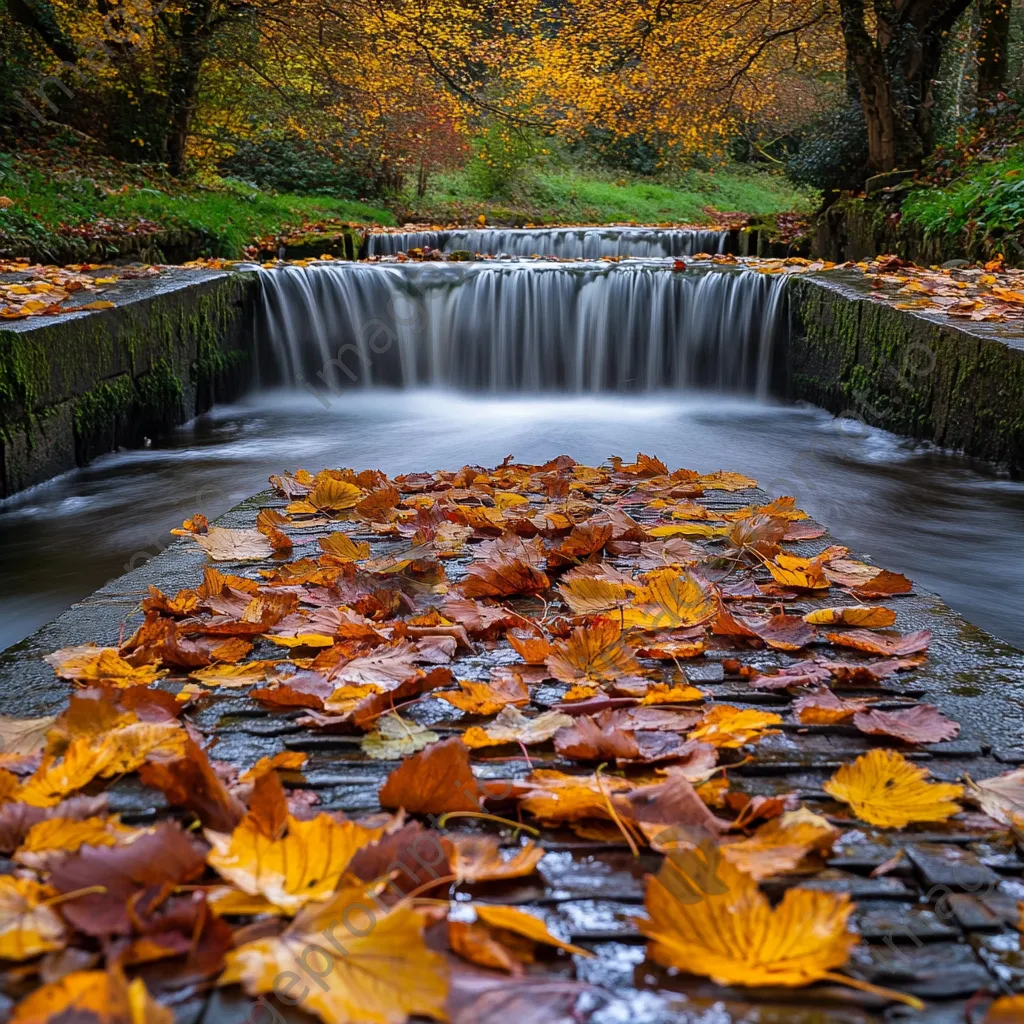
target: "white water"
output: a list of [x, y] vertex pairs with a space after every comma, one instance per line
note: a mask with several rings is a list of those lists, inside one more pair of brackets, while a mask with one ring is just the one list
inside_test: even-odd
[[631, 261], [626, 263], [481, 263], [328, 264], [275, 269], [262, 273], [263, 302], [258, 319], [261, 383], [300, 387], [316, 392], [354, 386], [451, 387], [466, 391], [517, 392], [567, 391], [574, 393], [698, 388], [766, 397], [772, 383], [773, 351], [787, 325], [783, 278], [734, 269], [673, 270], [668, 263]]
[[605, 256], [631, 256], [645, 258], [679, 257], [705, 253], [713, 255], [728, 252], [729, 231], [616, 227], [591, 228], [450, 230], [370, 234], [367, 240], [367, 255], [394, 255], [415, 248], [430, 248], [448, 252], [461, 250], [492, 255], [532, 256], [595, 259]]

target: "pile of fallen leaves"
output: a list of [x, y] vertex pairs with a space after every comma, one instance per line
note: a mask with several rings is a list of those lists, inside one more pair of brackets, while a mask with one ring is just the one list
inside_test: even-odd
[[[531, 876], [545, 855], [545, 842], [569, 835], [665, 856], [637, 920], [651, 961], [728, 986], [799, 987], [830, 980], [919, 1006], [842, 972], [856, 943], [849, 894], [794, 886], [774, 907], [760, 889], [762, 880], [818, 872], [844, 829], [941, 823], [955, 832], [967, 798], [983, 810], [992, 829], [1009, 829], [1024, 806], [1024, 770], [964, 785], [936, 781], [906, 753], [956, 737], [960, 727], [933, 706], [880, 695], [881, 684], [924, 663], [931, 636], [896, 629], [911, 582], [821, 541], [824, 532], [787, 498], [743, 505], [755, 481], [732, 473], [671, 472], [656, 457], [589, 468], [563, 455], [541, 466], [515, 464], [399, 476], [341, 470], [272, 477], [282, 501], [260, 511], [252, 529], [220, 528], [195, 515], [178, 532], [209, 557], [202, 581], [171, 595], [151, 587], [139, 626], [114, 649], [85, 644], [48, 655], [57, 676], [74, 686], [66, 712], [55, 718], [0, 721], [0, 851], [11, 859], [0, 881], [0, 958], [6, 961], [5, 992], [27, 992], [10, 1017], [14, 1024], [79, 1019], [170, 1024], [173, 1005], [214, 986], [241, 986], [254, 999], [272, 994], [327, 1021], [504, 1020], [494, 1001], [523, 974], [543, 978], [553, 957], [592, 955], [551, 932], [539, 913], [473, 895], [475, 886]], [[266, 710], [310, 729], [352, 736], [366, 758], [397, 762], [377, 793], [381, 811], [357, 819], [319, 809], [317, 792], [302, 786], [307, 754], [287, 749], [244, 768], [209, 758], [217, 735], [202, 735], [189, 720], [193, 710], [241, 690]], [[840, 725], [872, 739], [868, 751], [833, 774], [818, 814], [789, 792], [751, 796], [730, 772], [776, 734]], [[108, 809], [106, 789], [127, 774], [164, 796], [174, 812], [155, 824], [128, 825]], [[691, 681], [695, 666], [720, 663], [737, 696], [721, 701]], [[548, 992], [578, 994], [562, 969]]]
[[154, 276], [160, 272], [158, 267], [141, 265], [128, 268], [118, 268], [97, 264], [75, 264], [64, 267], [50, 265], [30, 264], [28, 260], [0, 261], [0, 275], [15, 275], [6, 280], [0, 278], [0, 319], [15, 319], [112, 308], [116, 303], [106, 299], [92, 299], [86, 302], [68, 300], [80, 293], [100, 294], [120, 280]]
[[939, 313], [976, 322], [1001, 322], [1024, 319], [1024, 269], [1007, 268], [1002, 257], [980, 266], [935, 267], [924, 268], [890, 255], [855, 265], [868, 276], [876, 297], [888, 302], [900, 309]]

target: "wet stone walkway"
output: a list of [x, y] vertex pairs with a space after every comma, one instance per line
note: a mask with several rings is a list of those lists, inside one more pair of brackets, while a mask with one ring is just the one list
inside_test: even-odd
[[[4, 750], [0, 783], [0, 872], [54, 886], [59, 924], [37, 953], [8, 962], [0, 1015], [47, 983], [56, 1005], [76, 1008], [75, 978], [138, 979], [179, 1024], [452, 1018], [455, 1022], [542, 1021], [848, 1024], [903, 1020], [942, 1023], [1023, 1020], [1024, 967], [1019, 931], [1024, 869], [1013, 812], [1024, 807], [1024, 785], [1012, 774], [1024, 761], [1024, 655], [966, 623], [935, 597], [860, 561], [795, 509], [736, 476], [671, 473], [654, 460], [588, 469], [565, 460], [386, 480], [377, 473], [284, 476], [210, 527], [198, 520], [166, 550], [0, 656], [0, 712], [19, 718], [67, 713], [37, 742]], [[210, 847], [253, 826], [272, 847], [324, 812], [374, 831], [336, 871], [340, 892], [406, 871], [415, 909], [379, 893], [399, 933], [379, 936], [385, 981], [369, 987], [323, 957], [289, 988], [266, 959], [319, 905], [300, 890], [317, 884], [263, 849], [264, 865], [225, 867]], [[182, 826], [199, 853], [199, 868], [162, 878], [135, 876], [102, 894], [79, 894], [113, 868], [104, 858], [146, 834], [26, 849], [25, 806], [71, 808], [60, 799], [102, 795], [89, 809], [135, 831]], [[173, 730], [179, 710], [195, 747], [136, 747], [117, 770], [73, 778], [68, 744], [81, 737], [97, 752], [133, 720]], [[756, 967], [784, 957], [770, 944], [750, 950], [756, 888], [776, 907], [778, 939], [803, 966], [768, 983]], [[125, 926], [96, 926], [114, 892], [148, 910]], [[489, 905], [524, 911], [543, 921], [548, 937], [524, 936], [521, 919], [486, 923]], [[409, 848], [425, 836], [446, 858], [410, 868]], [[891, 774], [926, 769], [926, 782], [887, 777], [869, 751], [892, 751]], [[797, 888], [824, 895], [787, 920], [781, 910]], [[86, 723], [88, 699], [117, 709], [101, 730]], [[871, 765], [873, 794], [838, 775]], [[158, 1005], [113, 1020], [167, 1021]], [[862, 610], [832, 625], [820, 611], [847, 606]], [[819, 945], [849, 950], [810, 967]], [[13, 1020], [47, 1020], [28, 1001]], [[304, 859], [335, 858], [311, 838]], [[0, 952], [12, 926], [0, 900]], [[334, 999], [351, 982], [353, 1016]]]

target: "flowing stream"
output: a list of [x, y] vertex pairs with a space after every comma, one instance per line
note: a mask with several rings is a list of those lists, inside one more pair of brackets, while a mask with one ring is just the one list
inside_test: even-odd
[[631, 227], [593, 227], [589, 228], [553, 228], [443, 230], [370, 234], [367, 240], [367, 255], [392, 255], [418, 248], [438, 249], [445, 252], [468, 251], [474, 253], [528, 257], [535, 256], [594, 259], [609, 256], [631, 256], [645, 258], [690, 256], [703, 253], [711, 255], [728, 252], [731, 235], [728, 231], [697, 229], [662, 229]]
[[19, 639], [108, 581], [143, 563], [170, 543], [169, 530], [197, 511], [212, 519], [266, 485], [268, 475], [288, 468], [379, 467], [388, 473], [500, 463], [508, 453], [525, 462], [542, 462], [562, 452], [589, 463], [643, 451], [697, 471], [732, 470], [752, 475], [772, 495], [790, 494], [839, 541], [935, 591], [976, 624], [1024, 647], [1024, 578], [1017, 543], [1024, 530], [1024, 487], [962, 458], [836, 420], [820, 410], [776, 404], [770, 399], [788, 320], [782, 279], [746, 271], [689, 268], [675, 273], [670, 262], [632, 260], [616, 264], [519, 262], [475, 263], [326, 264], [264, 272], [256, 339], [259, 382], [244, 402], [221, 407], [147, 449], [117, 453], [0, 503], [0, 649]]

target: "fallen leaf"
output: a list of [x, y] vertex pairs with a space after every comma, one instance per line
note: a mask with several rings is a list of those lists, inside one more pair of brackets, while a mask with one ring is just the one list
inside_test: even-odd
[[481, 682], [469, 680], [459, 680], [459, 691], [433, 691], [433, 696], [440, 698], [468, 714], [477, 715], [489, 715], [496, 714], [509, 704], [521, 706], [529, 702], [530, 698], [529, 692], [521, 677], [508, 675]]
[[534, 816], [547, 825], [578, 821], [589, 818], [612, 819], [609, 809], [611, 795], [635, 789], [633, 782], [615, 776], [599, 777], [595, 775], [574, 776], [551, 770], [538, 770], [531, 773], [524, 782], [525, 790], [519, 801], [520, 809]]
[[338, 531], [318, 539], [318, 544], [324, 553], [341, 562], [352, 562], [365, 560], [369, 558], [371, 553], [370, 545], [365, 542], [355, 543], [346, 533]]
[[148, 685], [164, 674], [152, 665], [135, 666], [120, 657], [115, 648], [101, 648], [91, 644], [85, 644], [75, 647], [62, 649], [45, 656], [43, 660], [50, 664], [59, 678], [85, 682], [111, 681], [117, 685]]
[[47, 732], [56, 720], [56, 716], [45, 716], [21, 719], [14, 717], [0, 715], [0, 753], [5, 759], [12, 755], [24, 755], [38, 753], [44, 749]]
[[193, 740], [189, 739], [180, 757], [148, 763], [140, 769], [140, 778], [144, 784], [162, 791], [170, 804], [194, 812], [205, 827], [222, 832], [231, 831], [243, 816], [244, 809], [236, 797], [229, 793], [223, 782], [214, 771], [206, 754]]
[[172, 887], [195, 881], [205, 869], [205, 850], [199, 842], [184, 833], [177, 824], [163, 822], [147, 830], [132, 842], [108, 847], [85, 846], [52, 865], [49, 883], [67, 897], [61, 904], [61, 915], [77, 930], [91, 936], [130, 935], [134, 931], [140, 909], [153, 900], [166, 898]]
[[377, 728], [364, 736], [360, 744], [361, 749], [369, 758], [381, 760], [397, 760], [416, 752], [439, 739], [438, 734], [417, 723], [403, 719], [395, 712], [378, 717]]
[[154, 723], [137, 722], [112, 731], [100, 737], [83, 736], [71, 741], [60, 759], [46, 755], [37, 771], [25, 781], [18, 795], [19, 800], [38, 806], [52, 806], [70, 794], [83, 788], [95, 778], [106, 778], [140, 769], [150, 757], [179, 757], [188, 742], [187, 733], [176, 723]]
[[512, 629], [507, 632], [506, 637], [509, 643], [520, 656], [526, 664], [535, 665], [544, 664], [545, 660], [552, 652], [551, 644], [544, 635], [531, 630], [519, 629]]
[[864, 710], [864, 701], [842, 699], [826, 686], [821, 686], [794, 702], [792, 708], [802, 725], [833, 725], [848, 722], [855, 714]]
[[722, 856], [756, 881], [797, 870], [811, 854], [827, 855], [841, 833], [824, 818], [803, 807], [768, 821], [758, 828], [748, 839], [722, 845]]
[[31, 879], [9, 875], [0, 875], [0, 960], [21, 962], [38, 956], [43, 953], [63, 948], [66, 942], [64, 922], [48, 902], [55, 894], [54, 890]]
[[805, 615], [803, 620], [814, 625], [838, 625], [873, 629], [886, 628], [892, 625], [896, 619], [896, 612], [882, 606], [871, 606], [855, 605], [850, 606], [819, 609]]
[[543, 848], [532, 841], [517, 849], [508, 856], [504, 856], [499, 840], [495, 836], [481, 835], [448, 835], [443, 841], [448, 852], [449, 866], [458, 883], [476, 884], [481, 882], [523, 877], [533, 874], [545, 853]]
[[283, 663], [271, 661], [256, 661], [233, 665], [225, 664], [209, 666], [190, 672], [189, 677], [207, 686], [232, 688], [253, 685], [266, 681], [270, 671]]
[[192, 538], [207, 554], [214, 561], [255, 561], [269, 558], [273, 553], [273, 548], [265, 536], [256, 529], [237, 530], [211, 526], [206, 534], [192, 534]]
[[783, 724], [781, 716], [775, 713], [746, 709], [742, 710], [730, 705], [716, 704], [707, 710], [700, 724], [689, 734], [689, 738], [721, 748], [738, 748], [748, 743], [758, 741], [769, 731], [771, 726]]
[[895, 711], [859, 710], [854, 717], [854, 724], [858, 730], [866, 734], [891, 736], [909, 743], [939, 743], [956, 738], [961, 730], [959, 724], [943, 715], [938, 708], [932, 705], [922, 704], [909, 709]]
[[567, 641], [559, 641], [552, 645], [552, 651], [545, 663], [553, 678], [569, 683], [580, 681], [610, 681], [625, 675], [640, 674], [643, 670], [639, 662], [634, 658], [619, 624], [606, 618], [587, 626], [574, 629]]
[[624, 609], [622, 618], [624, 625], [650, 631], [665, 629], [677, 629], [701, 625], [716, 617], [719, 604], [716, 590], [712, 584], [688, 572], [678, 575], [669, 569], [656, 571], [649, 576], [647, 584], [635, 594], [632, 604]]
[[626, 607], [637, 587], [604, 577], [604, 575], [574, 571], [566, 576], [557, 589], [562, 599], [574, 615], [586, 615], [599, 614]]
[[902, 828], [913, 822], [943, 821], [962, 810], [955, 801], [963, 796], [963, 786], [929, 781], [928, 769], [911, 764], [897, 751], [875, 748], [858, 757], [854, 763], [843, 765], [823, 786], [824, 790], [835, 799], [848, 804], [859, 819], [881, 827]]
[[847, 895], [790, 888], [773, 909], [752, 878], [724, 859], [716, 868], [719, 885], [709, 892], [697, 891], [671, 854], [656, 877], [649, 876], [645, 904], [649, 919], [636, 922], [641, 932], [649, 939], [648, 956], [664, 966], [710, 978], [718, 985], [803, 987], [827, 977], [831, 971], [844, 965], [858, 939], [846, 926], [854, 907]]
[[768, 646], [778, 650], [789, 651], [799, 650], [812, 642], [816, 636], [815, 630], [800, 617], [783, 614], [777, 614], [766, 618], [740, 617], [736, 615], [736, 620], [746, 629], [765, 642]]
[[304, 986], [292, 997], [303, 1010], [318, 1016], [326, 1024], [362, 1024], [371, 1020], [380, 1024], [401, 1024], [412, 1016], [425, 1016], [438, 1021], [446, 1021], [445, 1003], [448, 992], [447, 970], [444, 958], [424, 945], [424, 916], [404, 902], [383, 913], [372, 897], [358, 887], [341, 889], [329, 902], [307, 906], [281, 935], [256, 939], [228, 952], [226, 968], [217, 984], [241, 983], [250, 996], [280, 991], [282, 977], [305, 978], [307, 950], [315, 950], [317, 983]]
[[509, 743], [522, 743], [527, 746], [548, 741], [562, 728], [573, 724], [573, 718], [558, 711], [549, 711], [529, 718], [512, 705], [504, 707], [491, 725], [484, 727], [472, 727], [463, 734], [463, 743], [472, 749]]
[[516, 538], [500, 547], [494, 546], [486, 559], [480, 559], [472, 563], [459, 587], [462, 594], [467, 598], [490, 597], [504, 597], [520, 594], [529, 594], [548, 589], [550, 583], [549, 578], [536, 564], [544, 557], [542, 549], [533, 547]]
[[968, 780], [969, 792], [972, 798], [988, 816], [1001, 824], [1012, 825], [1024, 820], [1024, 768], [1019, 768], [1001, 775], [975, 782]]
[[383, 829], [363, 827], [351, 821], [338, 822], [328, 814], [322, 813], [311, 820], [303, 821], [288, 815], [284, 824], [285, 834], [279, 838], [268, 837], [252, 815], [247, 815], [230, 835], [207, 830], [206, 836], [212, 847], [206, 860], [222, 877], [247, 894], [262, 897], [292, 915], [308, 903], [325, 900], [332, 897], [353, 857], [358, 850], [379, 838]]
[[764, 563], [774, 580], [782, 586], [790, 588], [811, 590], [826, 589], [831, 585], [825, 576], [822, 565], [815, 561], [779, 552], [774, 559]]
[[926, 651], [932, 637], [930, 630], [924, 630], [901, 636], [891, 637], [861, 629], [853, 629], [843, 633], [826, 633], [826, 638], [833, 643], [869, 653], [883, 655], [890, 658], [907, 656]]
[[590, 951], [561, 940], [550, 933], [543, 920], [525, 911], [512, 907], [493, 904], [475, 903], [473, 907], [480, 922], [492, 929], [511, 932], [525, 937], [534, 942], [555, 947], [572, 954], [587, 957], [595, 956]]
[[449, 811], [481, 811], [483, 791], [473, 774], [469, 759], [469, 751], [462, 739], [454, 737], [434, 744], [407, 758], [390, 774], [379, 792], [379, 800], [382, 807], [395, 809], [402, 808], [411, 814], [439, 815]]
[[129, 984], [120, 969], [112, 966], [108, 971], [74, 971], [35, 990], [15, 1007], [9, 1024], [58, 1024], [62, 1022], [80, 1021], [99, 1024], [174, 1024], [174, 1012], [151, 998], [141, 978], [136, 978]]

